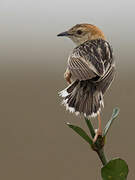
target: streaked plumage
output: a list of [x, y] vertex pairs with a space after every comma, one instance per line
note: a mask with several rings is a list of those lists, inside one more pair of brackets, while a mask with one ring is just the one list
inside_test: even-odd
[[112, 49], [108, 42], [104, 40], [100, 39], [95, 39], [97, 40], [89, 40], [80, 45], [75, 48], [71, 54], [68, 59], [68, 68], [72, 75], [72, 77], [75, 81], [65, 90], [60, 93], [64, 99], [63, 104], [65, 104], [68, 110], [72, 112], [76, 112], [77, 114], [82, 113], [86, 116], [94, 116], [98, 113], [97, 112], [101, 110], [101, 106], [103, 106], [103, 96], [106, 91], [110, 85], [114, 77], [115, 71]]
[[75, 74], [75, 78], [81, 80], [86, 80], [91, 79], [95, 77], [99, 76], [99, 78], [103, 78], [104, 76], [110, 69], [114, 64], [112, 49], [107, 41], [101, 39], [98, 39], [94, 40], [89, 40], [80, 45], [74, 49], [72, 54], [69, 56], [68, 61], [68, 67], [71, 72], [72, 76], [73, 75]]
[[[109, 43], [105, 39], [105, 37], [102, 31], [97, 27], [93, 25], [89, 24], [77, 24], [77, 25], [65, 32], [59, 34], [58, 36], [66, 36], [70, 38], [74, 42], [78, 45], [77, 46], [70, 55], [68, 59], [67, 69], [64, 75], [65, 79], [71, 84], [65, 89], [59, 93], [63, 98], [63, 103], [70, 112], [74, 112], [77, 114], [84, 114], [84, 116], [89, 117], [98, 115], [99, 127], [95, 137], [93, 142], [95, 142], [98, 136], [102, 134], [101, 127], [101, 123], [100, 114], [101, 106], [104, 106], [103, 96], [111, 84], [112, 80], [114, 79], [115, 71], [115, 65], [114, 61], [112, 48]], [[70, 82], [72, 78], [72, 83]]]

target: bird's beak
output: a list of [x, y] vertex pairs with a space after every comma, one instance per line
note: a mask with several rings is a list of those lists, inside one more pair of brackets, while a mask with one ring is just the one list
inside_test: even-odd
[[64, 31], [66, 32], [63, 32], [57, 35], [58, 37], [61, 36], [67, 36], [71, 35], [67, 32], [69, 31]]

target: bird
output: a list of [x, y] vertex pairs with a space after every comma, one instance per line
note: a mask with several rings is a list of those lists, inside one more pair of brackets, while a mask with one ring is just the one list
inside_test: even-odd
[[98, 128], [93, 139], [93, 142], [96, 142], [98, 136], [102, 136], [101, 117], [101, 108], [104, 107], [104, 95], [107, 90], [110, 86], [115, 76], [116, 71], [114, 58], [112, 46], [110, 44], [107, 40], [103, 32], [96, 26], [91, 24], [83, 23], [81, 24], [77, 24], [68, 30], [57, 35], [59, 37], [67, 37], [71, 39], [75, 43], [75, 47], [68, 57], [67, 66], [64, 76], [65, 80], [67, 81], [68, 85], [65, 89], [59, 92], [59, 94], [63, 99], [62, 103], [66, 106], [66, 109], [73, 113], [77, 114], [83, 114], [86, 118], [90, 119], [92, 117], [97, 117], [98, 121]]

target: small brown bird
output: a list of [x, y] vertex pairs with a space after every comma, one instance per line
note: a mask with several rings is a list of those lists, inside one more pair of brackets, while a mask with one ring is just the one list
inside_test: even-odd
[[84, 114], [84, 116], [88, 118], [98, 116], [99, 126], [95, 136], [93, 140], [95, 142], [98, 136], [102, 135], [101, 122], [100, 114], [101, 108], [104, 104], [103, 96], [114, 78], [115, 72], [115, 65], [113, 57], [112, 49], [109, 43], [105, 39], [103, 32], [97, 27], [93, 25], [89, 24], [78, 24], [73, 27], [67, 31], [62, 33], [58, 34], [58, 36], [65, 36], [70, 38], [77, 46], [70, 55], [68, 59], [67, 69], [64, 75], [66, 81], [70, 84], [67, 88], [60, 92], [60, 95], [64, 98], [63, 103], [70, 112], [75, 112], [77, 116], [77, 114]]

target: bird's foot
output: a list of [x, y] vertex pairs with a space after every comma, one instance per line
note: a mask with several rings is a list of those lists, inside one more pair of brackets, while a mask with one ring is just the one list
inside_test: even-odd
[[98, 137], [98, 136], [102, 136], [102, 131], [100, 129], [96, 129], [95, 133], [95, 137], [93, 139], [93, 143], [95, 143]]

